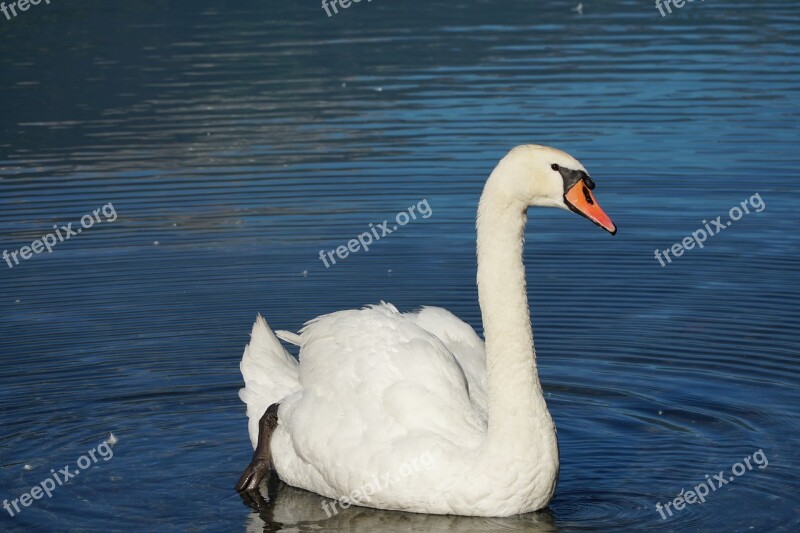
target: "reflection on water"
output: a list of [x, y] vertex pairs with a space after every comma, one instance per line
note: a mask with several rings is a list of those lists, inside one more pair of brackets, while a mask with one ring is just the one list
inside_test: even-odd
[[315, 494], [283, 484], [273, 478], [268, 485], [261, 486], [263, 495], [269, 492], [272, 498], [263, 498], [257, 503], [250, 502], [256, 509], [249, 519], [246, 527], [247, 533], [255, 533], [279, 531], [351, 531], [360, 532], [383, 531], [393, 532], [408, 531], [453, 531], [460, 532], [489, 531], [528, 531], [538, 533], [548, 533], [558, 531], [552, 513], [548, 510], [538, 513], [516, 516], [508, 519], [430, 515], [411, 513], [378, 511], [362, 507], [352, 506], [336, 513], [323, 511], [322, 502], [333, 502]]
[[[585, 2], [582, 16], [566, 1], [504, 3], [421, 1], [362, 3], [329, 19], [317, 3], [126, 3], [85, 2], [52, 4], [0, 24], [6, 47], [0, 57], [3, 116], [0, 127], [0, 247], [13, 251], [107, 203], [118, 216], [10, 269], [0, 262], [0, 499], [15, 498], [113, 432], [119, 438], [113, 456], [12, 518], [0, 509], [2, 531], [143, 529], [208, 531], [273, 528], [295, 529], [638, 530], [665, 525], [654, 507], [762, 448], [771, 462], [677, 513], [665, 526], [677, 530], [795, 530], [800, 525], [797, 481], [798, 309], [797, 111], [800, 7], [792, 0], [693, 3], [662, 19], [651, 2]], [[499, 520], [420, 516], [353, 508], [325, 521], [317, 497], [284, 486], [260, 513], [245, 507], [232, 489], [250, 454], [237, 365], [257, 311], [277, 328], [293, 330], [320, 314], [386, 299], [405, 311], [424, 304], [446, 307], [481, 331], [475, 284], [474, 213], [483, 180], [506, 150], [525, 141], [555, 145], [576, 155], [594, 175], [599, 200], [621, 229], [613, 239], [581, 218], [553, 210], [531, 210], [526, 242], [529, 295], [544, 388], [559, 434], [562, 470], [555, 499], [545, 513]], [[318, 253], [332, 248], [425, 198], [434, 214], [327, 269]], [[663, 268], [654, 255], [757, 192], [766, 206]]]

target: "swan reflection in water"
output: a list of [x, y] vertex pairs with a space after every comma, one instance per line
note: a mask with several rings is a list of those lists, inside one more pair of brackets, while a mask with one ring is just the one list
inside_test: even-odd
[[[533, 513], [502, 518], [469, 517], [449, 515], [433, 515], [380, 510], [357, 506], [341, 509], [337, 504], [335, 515], [330, 509], [334, 501], [310, 492], [287, 485], [272, 474], [268, 483], [264, 483], [258, 493], [254, 491], [240, 494], [244, 503], [253, 510], [246, 523], [247, 533], [300, 531], [409, 532], [447, 531], [464, 532], [489, 531], [522, 531], [538, 533], [550, 533], [558, 531], [554, 517], [549, 509]], [[323, 507], [323, 503], [327, 503], [328, 513]], [[265, 499], [266, 494], [271, 495], [269, 500]]]

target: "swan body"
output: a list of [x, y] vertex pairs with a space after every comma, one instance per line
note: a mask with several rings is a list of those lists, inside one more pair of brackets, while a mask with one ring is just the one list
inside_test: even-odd
[[422, 513], [501, 517], [545, 508], [554, 494], [560, 465], [555, 426], [546, 406], [538, 376], [526, 291], [522, 252], [527, 207], [537, 205], [576, 210], [613, 233], [616, 229], [596, 204], [590, 191], [594, 185], [582, 165], [564, 152], [534, 144], [516, 147], [498, 164], [484, 188], [478, 211], [478, 283], [485, 337], [485, 343], [471, 327], [443, 308], [425, 307], [415, 313], [401, 313], [388, 302], [324, 315], [308, 322], [299, 333], [279, 332], [280, 339], [300, 346], [299, 362], [291, 356], [262, 317], [258, 316], [240, 366], [246, 384], [239, 395], [247, 406], [250, 436], [255, 448], [259, 435], [259, 419], [270, 405], [278, 404], [277, 421], [269, 446], [275, 471], [284, 482], [348, 504]]

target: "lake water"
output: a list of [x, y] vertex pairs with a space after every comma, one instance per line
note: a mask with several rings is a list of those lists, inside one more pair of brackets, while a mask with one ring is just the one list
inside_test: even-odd
[[[797, 410], [800, 389], [798, 147], [800, 5], [791, 0], [693, 2], [662, 18], [651, 1], [583, 1], [583, 15], [571, 10], [577, 1], [520, 2], [364, 1], [328, 18], [317, 2], [86, 2], [39, 3], [10, 21], [0, 14], [2, 113], [0, 136], [0, 245], [10, 253], [104, 205], [90, 228], [11, 268], [0, 262], [0, 498], [12, 500], [94, 449], [81, 474], [14, 515], [0, 509], [2, 531], [432, 531], [618, 531], [657, 528], [700, 531], [797, 531], [800, 526], [800, 421]], [[354, 508], [327, 519], [318, 496], [281, 485], [259, 512], [246, 507], [232, 488], [250, 458], [238, 363], [257, 311], [278, 328], [295, 330], [316, 315], [386, 300], [407, 311], [424, 304], [446, 307], [481, 331], [475, 284], [474, 213], [482, 183], [508, 148], [530, 142], [555, 145], [580, 158], [597, 181], [596, 196], [620, 228], [614, 239], [581, 218], [558, 210], [531, 210], [526, 247], [529, 294], [543, 386], [560, 435], [561, 471], [556, 497], [546, 511], [504, 520], [415, 515]], [[327, 269], [318, 256], [425, 198], [433, 212]], [[656, 507], [759, 452], [766, 460], [695, 503], [662, 519]], [[749, 214], [662, 267], [653, 251], [666, 249], [757, 194]], [[118, 443], [97, 449], [112, 432]]]

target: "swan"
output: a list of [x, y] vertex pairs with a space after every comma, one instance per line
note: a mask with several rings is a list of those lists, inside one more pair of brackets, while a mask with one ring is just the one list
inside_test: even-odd
[[[505, 517], [546, 508], [555, 491], [559, 469], [559, 453], [555, 426], [546, 405], [536, 365], [523, 262], [523, 248], [528, 206], [559, 207], [580, 214], [614, 235], [617, 228], [593, 197], [594, 182], [580, 162], [563, 151], [541, 145], [522, 145], [511, 150], [501, 159], [485, 183], [477, 213], [477, 281], [485, 342], [470, 326], [445, 309], [427, 306], [414, 313], [401, 313], [388, 302], [324, 315], [307, 322], [299, 333], [275, 332], [259, 314], [240, 365], [245, 384], [238, 394], [247, 407], [249, 437], [256, 452], [236, 486], [240, 494], [257, 489], [272, 467], [283, 482], [333, 499], [333, 511], [353, 505], [420, 513], [491, 517]], [[299, 346], [299, 363], [282, 345], [280, 339]]]

